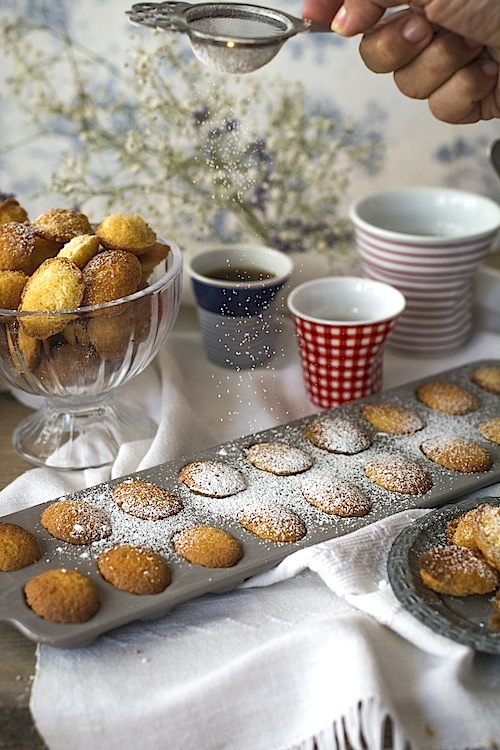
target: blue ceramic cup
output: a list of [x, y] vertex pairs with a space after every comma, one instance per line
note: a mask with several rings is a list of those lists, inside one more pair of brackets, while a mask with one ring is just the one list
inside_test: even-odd
[[277, 308], [277, 294], [284, 286], [291, 274], [293, 265], [289, 257], [280, 251], [267, 246], [244, 244], [231, 247], [214, 248], [195, 255], [186, 265], [193, 286], [206, 356], [212, 362], [223, 367], [235, 369], [248, 369], [265, 365], [275, 354], [275, 335], [279, 327], [280, 314]]

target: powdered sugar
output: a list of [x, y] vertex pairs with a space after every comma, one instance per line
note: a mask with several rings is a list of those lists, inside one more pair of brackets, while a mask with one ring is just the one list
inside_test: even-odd
[[333, 453], [351, 454], [355, 454], [367, 449], [371, 444], [371, 439], [367, 433], [357, 424], [347, 419], [338, 417], [321, 417], [309, 425], [305, 433], [308, 440], [318, 447]]
[[278, 475], [291, 475], [303, 472], [310, 468], [313, 464], [313, 460], [306, 452], [299, 448], [285, 443], [275, 442], [265, 442], [252, 445], [246, 452], [246, 458], [257, 468]]

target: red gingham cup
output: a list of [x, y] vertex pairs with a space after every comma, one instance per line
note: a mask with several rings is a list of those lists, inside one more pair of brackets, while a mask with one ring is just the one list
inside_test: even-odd
[[288, 298], [288, 306], [292, 314], [298, 341], [306, 389], [312, 402], [321, 408], [328, 408], [381, 391], [383, 368], [383, 345], [405, 305], [404, 296], [391, 285], [357, 277], [327, 277], [307, 282], [295, 288]]

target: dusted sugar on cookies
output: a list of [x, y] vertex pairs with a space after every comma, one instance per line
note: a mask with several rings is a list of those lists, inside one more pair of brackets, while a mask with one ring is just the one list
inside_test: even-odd
[[448, 543], [457, 545], [467, 547], [473, 550], [478, 550], [475, 531], [476, 526], [475, 521], [477, 514], [477, 508], [473, 508], [460, 516], [449, 521], [447, 525], [446, 532]]
[[124, 544], [112, 548], [102, 553], [99, 557], [97, 562], [99, 571], [105, 580], [118, 589], [135, 595], [154, 595], [162, 592], [171, 583], [171, 575], [169, 567], [163, 557], [155, 551], [142, 547], [129, 544]]
[[492, 458], [489, 452], [473, 440], [468, 440], [460, 438], [444, 438], [432, 438], [425, 441], [421, 447], [424, 454], [427, 458], [448, 469], [466, 473], [481, 472], [489, 470], [492, 465]]
[[24, 586], [24, 594], [27, 605], [41, 618], [58, 623], [65, 624], [83, 623], [91, 619], [98, 611], [100, 607], [100, 599], [98, 590], [94, 582], [88, 577], [75, 569], [50, 569], [30, 579]]
[[33, 221], [32, 225], [38, 235], [44, 239], [63, 244], [67, 243], [76, 236], [93, 233], [92, 227], [88, 218], [85, 214], [72, 209], [58, 208], [51, 208], [44, 212]]
[[5, 270], [14, 270], [26, 272], [29, 266], [35, 250], [35, 229], [28, 224], [12, 221], [0, 225], [0, 269]]
[[38, 541], [30, 531], [16, 524], [5, 522], [0, 522], [0, 571], [11, 571], [19, 569], [29, 565], [39, 560], [42, 554], [40, 545]]
[[42, 512], [40, 520], [45, 529], [55, 538], [76, 545], [86, 545], [108, 537], [111, 533], [111, 524], [106, 514], [97, 507], [85, 501], [65, 500], [60, 500], [51, 504]]
[[474, 518], [475, 540], [479, 549], [484, 556], [488, 563], [500, 571], [500, 507], [485, 503], [480, 505]]
[[134, 293], [138, 290], [142, 277], [142, 269], [139, 260], [133, 253], [121, 250], [106, 250], [94, 255], [86, 264], [83, 269], [84, 294], [82, 300], [82, 306], [91, 306], [113, 301]]
[[461, 386], [453, 383], [437, 381], [432, 381], [423, 384], [417, 388], [416, 395], [420, 401], [430, 408], [452, 415], [464, 415], [476, 411], [479, 407], [479, 401], [473, 393]]
[[349, 454], [356, 454], [370, 447], [372, 441], [368, 434], [352, 421], [342, 417], [320, 417], [309, 424], [305, 430], [305, 436], [312, 444], [321, 449], [332, 453]]
[[432, 486], [431, 478], [425, 470], [416, 462], [400, 454], [381, 454], [368, 462], [364, 468], [365, 475], [374, 483], [388, 491], [411, 495], [418, 495], [426, 493]]
[[478, 386], [489, 392], [500, 395], [500, 366], [481, 366], [474, 369], [471, 374], [471, 381]]
[[268, 503], [248, 503], [238, 513], [238, 522], [246, 529], [263, 540], [281, 543], [290, 543], [299, 541], [306, 535], [307, 529], [301, 518], [292, 510], [280, 504]]
[[393, 403], [379, 403], [375, 402], [367, 404], [362, 407], [362, 415], [371, 425], [380, 431], [396, 435], [410, 435], [422, 429], [425, 425], [422, 419], [415, 413], [409, 409], [399, 404]]
[[245, 451], [246, 458], [252, 465], [261, 470], [278, 475], [292, 475], [306, 471], [313, 465], [313, 460], [307, 453], [299, 448], [284, 443], [270, 442], [255, 444]]
[[112, 499], [124, 512], [142, 519], [156, 521], [179, 513], [183, 507], [182, 503], [176, 495], [161, 487], [156, 484], [141, 479], [128, 479], [114, 486]]
[[245, 477], [239, 470], [224, 462], [215, 460], [206, 460], [190, 462], [182, 468], [179, 474], [179, 481], [184, 484], [194, 493], [210, 497], [219, 498], [231, 496], [245, 489], [246, 485]]
[[243, 547], [237, 539], [223, 529], [209, 525], [195, 525], [182, 530], [174, 536], [172, 543], [175, 551], [190, 563], [209, 568], [227, 568], [235, 566], [243, 556]]
[[499, 445], [500, 445], [500, 417], [493, 417], [480, 424], [479, 431], [483, 437]]
[[418, 562], [420, 576], [425, 585], [438, 593], [458, 597], [489, 593], [495, 590], [499, 584], [498, 573], [470, 548], [453, 545], [442, 545], [421, 554]]
[[301, 492], [309, 504], [325, 513], [337, 515], [343, 517], [360, 517], [365, 515], [371, 510], [371, 502], [357, 485], [347, 480], [338, 477], [330, 473], [317, 471], [306, 475], [301, 482]]
[[66, 258], [55, 257], [44, 261], [30, 277], [24, 286], [19, 307], [19, 311], [42, 311], [46, 313], [55, 313], [36, 316], [20, 316], [20, 323], [26, 333], [32, 337], [44, 340], [62, 331], [70, 319], [68, 315], [59, 315], [54, 311], [74, 310], [81, 305], [84, 292], [84, 283], [82, 273], [76, 264]]

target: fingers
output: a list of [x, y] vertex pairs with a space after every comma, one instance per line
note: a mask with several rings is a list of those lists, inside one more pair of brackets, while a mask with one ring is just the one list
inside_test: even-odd
[[305, 0], [302, 11], [302, 18], [309, 19], [321, 23], [330, 24], [334, 16], [341, 4], [343, 0]]
[[433, 37], [432, 41], [421, 51], [415, 59], [396, 69], [394, 77], [396, 84], [402, 93], [411, 98], [418, 99], [427, 99], [435, 91], [442, 86], [461, 69], [465, 68], [480, 54], [482, 47], [468, 42], [452, 33], [442, 31]]
[[429, 106], [431, 111], [436, 118], [442, 121], [453, 124], [467, 124], [500, 117], [500, 94], [499, 67], [496, 62], [479, 59], [459, 70], [429, 96]]
[[345, 0], [339, 8], [334, 17], [331, 26], [332, 30], [344, 36], [353, 36], [373, 27], [379, 20], [388, 8], [401, 5], [401, 0]]
[[360, 45], [361, 56], [368, 68], [377, 73], [393, 72], [396, 85], [403, 94], [414, 99], [428, 99], [430, 109], [437, 119], [450, 123], [469, 123], [500, 116], [500, 89], [495, 97], [495, 87], [498, 77], [498, 64], [491, 60], [487, 61], [480, 58], [482, 46], [443, 29], [436, 30], [421, 16], [408, 9], [384, 18], [377, 26], [364, 35]]
[[410, 10], [397, 12], [383, 20], [380, 24], [365, 34], [360, 45], [360, 54], [366, 66], [375, 73], [388, 73], [403, 67], [412, 61], [430, 43], [434, 36], [434, 29], [423, 16], [414, 13]]

